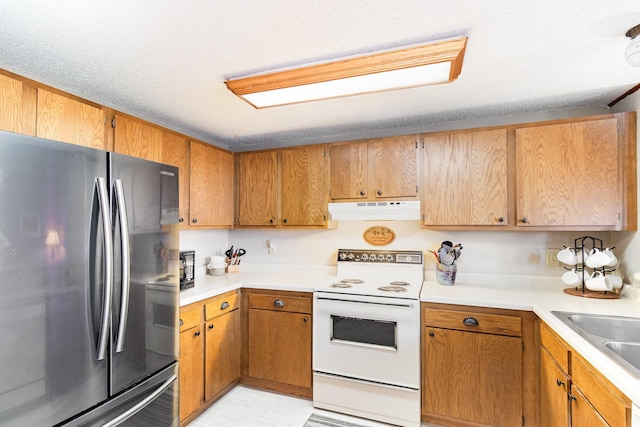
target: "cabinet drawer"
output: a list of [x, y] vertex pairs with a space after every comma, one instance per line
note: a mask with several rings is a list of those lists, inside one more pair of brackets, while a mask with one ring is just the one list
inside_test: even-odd
[[598, 372], [581, 356], [574, 352], [572, 355], [572, 371], [571, 375], [573, 384], [578, 388], [606, 421], [610, 426], [627, 426], [631, 415], [631, 403], [629, 399], [604, 377]]
[[221, 297], [209, 302], [205, 306], [205, 316], [206, 320], [210, 320], [212, 318], [224, 313], [230, 312], [239, 307], [240, 299], [237, 292], [235, 292]]
[[311, 313], [312, 305], [312, 299], [309, 297], [295, 297], [284, 295], [269, 295], [249, 294], [249, 307], [252, 309], [262, 309], [282, 311], [302, 313]]
[[559, 339], [550, 329], [545, 323], [541, 323], [540, 330], [541, 345], [546, 349], [559, 366], [565, 373], [569, 373], [569, 350], [562, 340]]
[[481, 313], [469, 311], [458, 311], [429, 308], [425, 308], [423, 312], [423, 321], [425, 326], [459, 330], [517, 337], [521, 337], [521, 318], [518, 316], [491, 314]]
[[180, 318], [179, 323], [181, 332], [191, 328], [203, 322], [202, 315], [203, 312], [201, 303], [195, 303], [190, 305], [186, 306], [180, 308]]

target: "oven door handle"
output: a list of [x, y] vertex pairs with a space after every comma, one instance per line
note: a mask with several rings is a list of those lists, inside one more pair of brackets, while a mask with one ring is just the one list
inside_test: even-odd
[[371, 301], [363, 301], [351, 299], [340, 298], [317, 297], [317, 301], [326, 301], [342, 303], [354, 303], [372, 305], [392, 306], [396, 307], [405, 308], [413, 308], [415, 307], [414, 303], [400, 303], [402, 302], [394, 303], [382, 302], [382, 303]]

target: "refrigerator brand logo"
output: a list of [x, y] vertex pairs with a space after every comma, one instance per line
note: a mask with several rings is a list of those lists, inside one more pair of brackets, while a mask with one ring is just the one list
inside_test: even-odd
[[162, 170], [161, 169], [160, 174], [174, 177], [176, 175], [172, 172]]

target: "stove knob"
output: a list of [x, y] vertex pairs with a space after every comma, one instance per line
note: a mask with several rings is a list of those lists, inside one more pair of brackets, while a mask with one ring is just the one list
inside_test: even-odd
[[353, 253], [349, 253], [348, 258], [351, 260], [355, 258], [353, 257], [355, 257]]
[[364, 261], [368, 260], [368, 256], [366, 253], [364, 255], [363, 253], [361, 257], [362, 259]]
[[389, 254], [388, 254], [386, 258], [386, 259], [388, 262], [392, 262], [393, 260], [393, 255]]
[[385, 260], [385, 256], [381, 254], [379, 256], [378, 254], [378, 259], [379, 261], [383, 261]]
[[370, 254], [370, 259], [371, 261], [375, 261], [377, 260], [377, 256], [374, 254]]
[[341, 260], [345, 260], [346, 256], [347, 258], [346, 254], [342, 253], [339, 254], [339, 259]]

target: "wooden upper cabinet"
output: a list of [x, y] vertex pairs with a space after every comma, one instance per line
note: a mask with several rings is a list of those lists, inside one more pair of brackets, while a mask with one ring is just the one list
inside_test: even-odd
[[373, 167], [373, 189], [375, 198], [418, 197], [417, 160], [417, 136], [407, 136], [379, 139], [372, 142], [369, 147], [370, 151], [370, 163]]
[[163, 130], [160, 128], [139, 120], [122, 115], [116, 114], [115, 119], [114, 151], [118, 153], [141, 158], [157, 162], [163, 162]]
[[236, 155], [237, 163], [237, 194], [238, 202], [236, 224], [243, 226], [277, 226], [277, 151], [264, 151], [263, 152], [243, 153]]
[[232, 153], [219, 149], [207, 144], [191, 140], [190, 145], [190, 226], [214, 228], [230, 228], [233, 224], [233, 183], [234, 159]]
[[323, 226], [326, 219], [325, 176], [324, 158], [325, 148], [321, 146], [306, 146], [292, 149], [282, 150], [281, 175], [281, 224], [287, 226]]
[[[601, 227], [605, 229], [621, 229], [623, 218], [623, 187], [622, 182], [624, 171], [618, 120], [615, 116], [603, 116], [602, 118], [520, 128], [516, 129], [517, 226], [570, 226]], [[633, 170], [635, 175], [635, 151], [634, 147]]]
[[494, 129], [469, 132], [432, 134], [424, 136], [423, 165], [424, 169], [423, 196], [424, 226], [439, 225], [508, 225], [507, 164], [507, 129]]
[[417, 137], [413, 135], [395, 137], [333, 145], [329, 146], [330, 166], [329, 180], [330, 188], [329, 195], [332, 200], [340, 200], [359, 199], [372, 200], [392, 198], [417, 198], [418, 194], [417, 161]]
[[179, 135], [168, 132], [163, 132], [162, 139], [162, 163], [168, 164], [179, 168], [179, 219], [181, 227], [185, 227], [189, 224], [186, 220], [189, 216], [189, 205], [190, 199], [189, 195], [190, 181], [190, 167], [189, 142], [186, 138]]
[[368, 197], [368, 144], [364, 142], [347, 144], [333, 145], [329, 147], [330, 165], [330, 195], [331, 199], [359, 199]]
[[35, 136], [36, 122], [36, 89], [27, 85], [21, 80], [0, 73], [0, 130]]
[[106, 124], [106, 114], [102, 107], [90, 104], [39, 88], [37, 92], [37, 127], [36, 136], [43, 138], [66, 142], [87, 147], [105, 150], [106, 146], [105, 130]]

